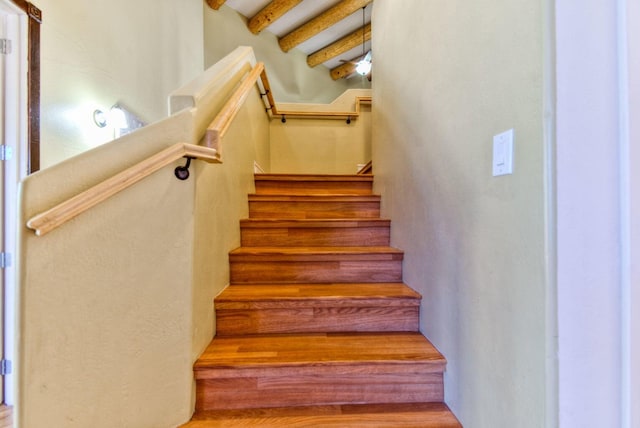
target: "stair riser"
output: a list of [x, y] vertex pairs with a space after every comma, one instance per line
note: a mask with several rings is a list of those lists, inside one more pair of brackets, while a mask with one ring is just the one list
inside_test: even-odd
[[241, 246], [248, 246], [388, 246], [390, 241], [389, 227], [371, 227], [309, 228], [264, 228], [248, 227], [241, 229]]
[[305, 308], [250, 310], [216, 310], [216, 326], [217, 334], [221, 336], [257, 334], [334, 332], [350, 332], [419, 331], [419, 307], [388, 307], [380, 306], [376, 307]]
[[402, 282], [402, 260], [353, 261], [311, 261], [289, 262], [267, 261], [262, 262], [249, 260], [245, 262], [239, 261], [230, 263], [230, 278], [232, 284], [267, 283], [279, 282], [284, 283], [305, 283], [309, 282], [322, 283], [369, 282], [373, 283], [384, 282]]
[[274, 375], [254, 377], [237, 377], [197, 380], [196, 411], [266, 407], [355, 404], [360, 403], [397, 403], [440, 402], [444, 400], [443, 385], [443, 377], [441, 373], [372, 374], [368, 373], [348, 375], [340, 374], [336, 375], [326, 374], [319, 376], [291, 376], [286, 369], [276, 370]]
[[327, 202], [283, 201], [249, 201], [249, 217], [257, 219], [338, 219], [361, 218], [380, 218], [380, 201], [361, 201], [349, 202], [331, 201]]
[[257, 194], [285, 194], [289, 193], [300, 194], [337, 194], [360, 195], [370, 195], [372, 192], [372, 181], [366, 181], [353, 182], [343, 181], [326, 182], [310, 181], [273, 181], [257, 180], [255, 184]]

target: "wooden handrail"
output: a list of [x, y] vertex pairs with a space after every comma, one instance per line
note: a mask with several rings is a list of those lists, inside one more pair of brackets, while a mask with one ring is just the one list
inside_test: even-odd
[[353, 111], [309, 111], [279, 110], [276, 105], [268, 78], [264, 63], [258, 62], [225, 104], [221, 110], [208, 127], [204, 136], [201, 142], [203, 146], [214, 148], [219, 150], [219, 145], [221, 141], [236, 115], [240, 110], [249, 93], [260, 77], [265, 92], [263, 95], [267, 97], [267, 102], [269, 106], [267, 110], [271, 112], [271, 117], [278, 116], [282, 118], [314, 118], [337, 119], [356, 119], [360, 114], [360, 106], [364, 103], [371, 103], [372, 98], [368, 96], [356, 97], [355, 108]]
[[223, 137], [231, 123], [241, 108], [249, 93], [260, 76], [264, 71], [264, 63], [260, 62], [255, 66], [229, 99], [215, 118], [208, 127], [202, 142], [204, 146], [217, 149], [220, 141]]
[[373, 101], [371, 96], [366, 96], [356, 97], [355, 108], [353, 111], [310, 111], [288, 110], [279, 110], [276, 105], [271, 89], [266, 71], [265, 69], [260, 76], [265, 92], [271, 113], [274, 116], [279, 116], [282, 118], [313, 118], [336, 119], [354, 119], [359, 117], [361, 104], [369, 104]]
[[61, 203], [52, 208], [33, 217], [27, 221], [27, 227], [34, 230], [37, 236], [42, 236], [103, 201], [169, 164], [183, 157], [201, 159], [211, 163], [221, 163], [218, 148], [219, 144], [259, 77], [264, 88], [271, 116], [291, 117], [344, 118], [351, 119], [359, 116], [361, 103], [371, 103], [371, 97], [356, 97], [355, 110], [342, 112], [302, 111], [278, 111], [271, 89], [263, 62], [258, 62], [228, 100], [207, 129], [200, 145], [177, 143], [162, 151]]
[[278, 114], [276, 104], [272, 92], [268, 77], [266, 73], [266, 69], [260, 74], [261, 81], [263, 85], [269, 106], [272, 114]]
[[177, 143], [162, 151], [94, 186], [44, 212], [33, 217], [27, 221], [27, 227], [34, 230], [37, 236], [42, 236], [96, 205], [144, 178], [179, 159], [185, 157], [200, 159], [212, 163], [220, 163], [219, 155], [215, 149], [184, 143]]
[[309, 111], [287, 110], [277, 110], [276, 115], [287, 118], [314, 118], [337, 119], [347, 119], [349, 118], [354, 119], [360, 116], [360, 112], [361, 104], [371, 103], [372, 97], [368, 96], [364, 97], [355, 97], [355, 107], [353, 111]]

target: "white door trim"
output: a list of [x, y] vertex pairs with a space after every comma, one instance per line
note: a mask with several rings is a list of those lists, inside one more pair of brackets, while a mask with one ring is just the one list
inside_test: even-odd
[[7, 19], [7, 34], [12, 41], [12, 53], [6, 57], [6, 68], [5, 73], [6, 83], [3, 101], [5, 114], [5, 143], [11, 147], [13, 154], [12, 158], [5, 163], [4, 191], [5, 223], [3, 227], [5, 228], [3, 248], [12, 254], [12, 265], [3, 272], [5, 282], [4, 311], [4, 358], [11, 360], [13, 364], [12, 373], [4, 377], [4, 402], [10, 405], [15, 403], [15, 387], [14, 380], [18, 362], [15, 357], [16, 320], [15, 305], [16, 283], [16, 266], [17, 196], [18, 182], [27, 175], [28, 167], [28, 27], [28, 15], [9, 0], [0, 0], [0, 11]]
[[640, 289], [640, 266], [638, 262], [640, 255], [640, 170], [640, 127], [636, 120], [630, 119], [640, 117], [640, 41], [640, 4], [636, 1], [618, 0], [618, 44], [619, 66], [620, 155], [621, 245], [621, 340], [622, 344], [621, 379], [621, 402], [622, 428], [630, 428], [640, 426]]

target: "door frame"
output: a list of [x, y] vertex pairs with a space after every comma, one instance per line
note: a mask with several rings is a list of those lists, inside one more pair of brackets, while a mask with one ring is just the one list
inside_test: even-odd
[[640, 3], [636, 1], [618, 0], [618, 34], [620, 57], [620, 106], [621, 118], [620, 122], [622, 146], [621, 155], [621, 193], [622, 217], [621, 221], [622, 253], [621, 261], [622, 269], [622, 289], [621, 293], [622, 313], [622, 422], [623, 427], [640, 427], [640, 288], [640, 263], [637, 262], [640, 255], [640, 166], [640, 126], [634, 118], [640, 117], [640, 33]]
[[42, 23], [42, 11], [31, 2], [24, 0], [6, 0], [18, 6], [25, 13], [28, 18], [27, 64], [28, 70], [28, 80], [27, 84], [28, 98], [28, 142], [27, 151], [25, 155], [27, 159], [27, 173], [29, 174], [40, 170], [40, 31], [40, 27]]
[[[12, 149], [12, 157], [2, 164], [2, 235], [1, 249], [9, 255], [9, 263], [2, 271], [2, 308], [0, 309], [2, 337], [2, 358], [15, 363], [16, 335], [17, 334], [15, 297], [17, 288], [17, 279], [15, 263], [17, 251], [17, 218], [18, 184], [26, 175], [39, 169], [40, 161], [39, 157], [40, 77], [40, 33], [41, 13], [39, 9], [26, 0], [0, 0], [0, 10], [6, 23], [6, 37], [11, 39], [11, 52], [4, 57], [3, 79], [5, 79], [5, 89], [2, 96], [4, 127], [3, 143]], [[0, 402], [10, 405], [15, 403], [15, 365], [11, 369], [2, 379], [2, 387], [0, 393]]]
[[[16, 314], [15, 298], [17, 286], [16, 269], [15, 265], [17, 220], [17, 203], [18, 183], [27, 173], [28, 131], [28, 64], [27, 59], [28, 29], [28, 21], [25, 13], [9, 0], [0, 0], [0, 12], [3, 22], [3, 37], [10, 39], [11, 47], [9, 53], [3, 55], [2, 68], [3, 90], [0, 99], [2, 103], [2, 141], [12, 152], [2, 164], [1, 169], [2, 196], [1, 207], [2, 229], [0, 247], [7, 257], [5, 259], [6, 264], [2, 271], [2, 299], [1, 316], [2, 342], [1, 357], [10, 362], [15, 362]], [[2, 377], [2, 402], [10, 405], [14, 404], [14, 367]]]

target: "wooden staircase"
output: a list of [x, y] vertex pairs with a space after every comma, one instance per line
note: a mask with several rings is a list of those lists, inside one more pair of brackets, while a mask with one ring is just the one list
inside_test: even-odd
[[229, 255], [231, 285], [215, 299], [217, 335], [194, 366], [196, 381], [196, 414], [184, 427], [418, 427], [461, 427], [444, 402], [443, 374], [446, 360], [419, 331], [419, 308], [421, 296], [402, 282], [402, 251], [389, 246], [390, 222], [380, 218], [380, 197], [372, 194], [372, 175], [326, 176], [256, 174], [256, 194], [249, 196], [249, 219], [241, 221], [241, 246]]

